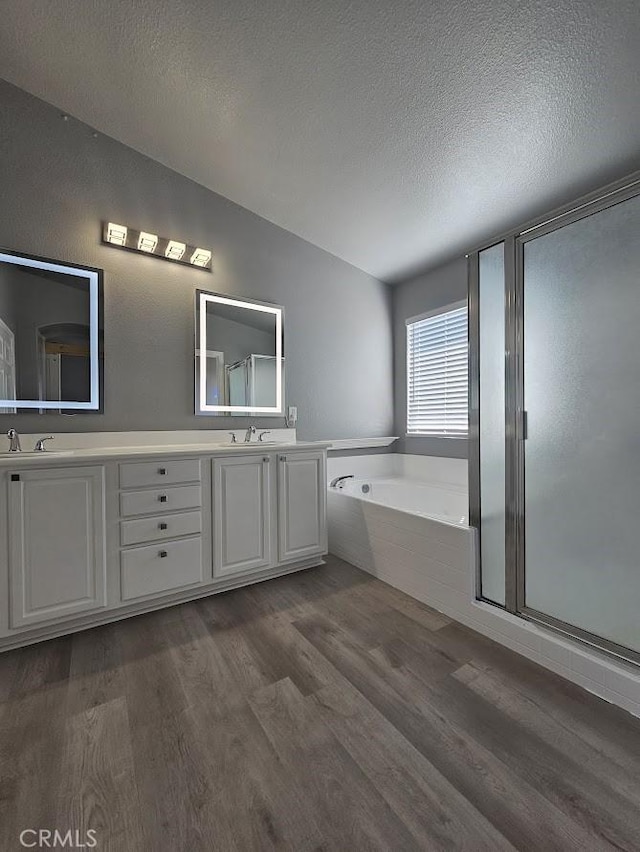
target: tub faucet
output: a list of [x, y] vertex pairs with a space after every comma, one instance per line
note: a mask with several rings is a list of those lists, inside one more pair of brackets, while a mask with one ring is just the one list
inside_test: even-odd
[[253, 435], [256, 433], [256, 428], [254, 425], [250, 425], [247, 429], [244, 440], [245, 443], [250, 443]]
[[7, 433], [10, 444], [9, 448], [9, 452], [21, 452], [21, 447], [19, 434], [15, 428], [10, 428]]
[[343, 475], [335, 478], [330, 482], [330, 487], [336, 487], [343, 488], [342, 483], [346, 480], [354, 478], [354, 475]]

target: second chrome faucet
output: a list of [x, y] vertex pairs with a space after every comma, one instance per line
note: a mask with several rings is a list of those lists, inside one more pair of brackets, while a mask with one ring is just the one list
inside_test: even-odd
[[[252, 425], [247, 428], [244, 439], [244, 443], [251, 443], [252, 441], [253, 435], [255, 435], [257, 430], [255, 426]], [[263, 444], [264, 440], [264, 437], [271, 434], [271, 430], [264, 430], [259, 433], [257, 441]], [[229, 432], [231, 439], [231, 444], [237, 444], [238, 442], [235, 432]]]

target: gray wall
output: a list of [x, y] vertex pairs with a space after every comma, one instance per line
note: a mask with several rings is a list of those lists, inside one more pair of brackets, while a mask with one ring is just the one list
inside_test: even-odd
[[406, 437], [406, 319], [450, 304], [467, 298], [467, 260], [462, 257], [425, 274], [416, 277], [395, 287], [393, 295], [394, 310], [395, 360], [395, 434], [402, 437], [396, 447], [398, 452], [460, 458], [466, 458], [468, 451], [467, 440], [458, 438], [416, 437]]
[[[105, 136], [94, 137], [91, 129], [72, 119], [63, 121], [57, 109], [0, 80], [0, 244], [6, 248], [99, 267], [105, 270], [105, 414], [0, 415], [0, 431], [15, 423], [24, 432], [241, 428], [245, 419], [194, 416], [194, 291], [199, 288], [284, 304], [286, 311], [287, 402], [299, 406], [298, 436], [309, 439], [388, 435], [393, 426], [392, 313], [390, 288], [361, 271]], [[213, 275], [100, 244], [101, 220], [114, 221], [212, 249]], [[282, 424], [273, 418], [256, 418], [253, 422], [266, 428]]]

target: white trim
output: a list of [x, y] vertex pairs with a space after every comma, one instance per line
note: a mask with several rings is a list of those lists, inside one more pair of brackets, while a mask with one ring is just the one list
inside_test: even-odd
[[346, 450], [368, 448], [383, 447], [388, 446], [399, 439], [397, 436], [386, 436], [388, 437], [366, 438], [361, 438], [339, 439], [331, 440], [331, 445], [328, 451]]
[[0, 316], [0, 330], [3, 329], [11, 334], [12, 337], [15, 337], [13, 332], [12, 330]]
[[[205, 355], [205, 360], [216, 360], [215, 368], [217, 372], [217, 379], [222, 395], [222, 399], [225, 400], [227, 391], [225, 377], [224, 352], [217, 350], [206, 350]], [[196, 349], [194, 357], [197, 365], [202, 353], [200, 349]], [[199, 408], [200, 400], [198, 395], [197, 403]], [[200, 387], [199, 382], [197, 387], [198, 393]]]
[[[12, 351], [12, 363], [10, 364], [11, 374], [11, 379], [15, 394], [17, 386], [16, 364], [15, 335], [13, 331], [4, 321], [0, 316], [0, 337], [5, 336], [8, 340], [10, 337], [10, 343]], [[0, 408], [0, 413], [7, 414], [15, 414], [18, 408], [14, 405], [4, 408]], [[5, 361], [4, 356], [2, 356], [1, 360]], [[4, 348], [4, 344], [3, 344], [0, 348]]]

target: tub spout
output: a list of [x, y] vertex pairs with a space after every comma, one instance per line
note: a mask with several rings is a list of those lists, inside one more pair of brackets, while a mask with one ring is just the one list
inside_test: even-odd
[[342, 483], [346, 480], [354, 478], [354, 475], [342, 475], [344, 476], [339, 476], [333, 479], [330, 483], [330, 487], [334, 488], [337, 487], [342, 488]]

